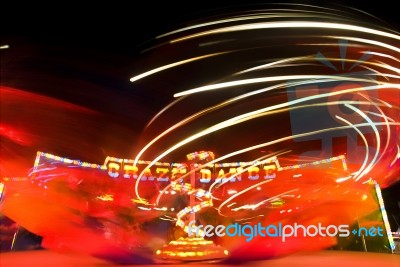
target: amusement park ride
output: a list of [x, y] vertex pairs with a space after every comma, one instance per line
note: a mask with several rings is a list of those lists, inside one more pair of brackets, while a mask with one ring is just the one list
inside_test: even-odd
[[[361, 217], [377, 210], [383, 220], [372, 223], [382, 225], [385, 233], [384, 251], [391, 252], [394, 247], [378, 185], [370, 181], [369, 185], [349, 186], [347, 165], [344, 155], [296, 165], [281, 166], [277, 157], [273, 155], [267, 158], [251, 162], [218, 163], [214, 161], [214, 154], [208, 150], [188, 154], [186, 163], [170, 163], [156, 162], [152, 168], [147, 168], [149, 161], [138, 161], [135, 165], [133, 160], [107, 157], [103, 165], [94, 164], [65, 158], [38, 151], [33, 168], [28, 177], [21, 179], [3, 178], [1, 185], [2, 197], [1, 211], [20, 226], [41, 237], [41, 247], [68, 251], [78, 250], [116, 262], [127, 257], [136, 259], [132, 262], [209, 261], [232, 259], [258, 259], [260, 252], [274, 256], [286, 253], [287, 249], [280, 250], [276, 239], [259, 238], [251, 245], [239, 238], [227, 239], [207, 239], [201, 231], [199, 236], [188, 235], [189, 227], [197, 226], [189, 223], [233, 223], [254, 224], [262, 222], [277, 223], [301, 222], [307, 224], [315, 222], [310, 214], [318, 214], [318, 219], [326, 223], [339, 224], [339, 219], [326, 210], [340, 207], [344, 210], [340, 219], [351, 224], [356, 221], [360, 228]], [[331, 247], [337, 243], [337, 237], [320, 239], [316, 242], [300, 238], [283, 243], [293, 251], [301, 248], [314, 249], [319, 246]], [[150, 227], [165, 219], [173, 230], [168, 237], [168, 229], [164, 229], [162, 244], [150, 245], [154, 232]], [[363, 250], [374, 250], [368, 247], [368, 239], [362, 238]], [[265, 246], [268, 242], [278, 247]], [[356, 208], [360, 201], [364, 204]], [[144, 170], [142, 177], [137, 175]]]

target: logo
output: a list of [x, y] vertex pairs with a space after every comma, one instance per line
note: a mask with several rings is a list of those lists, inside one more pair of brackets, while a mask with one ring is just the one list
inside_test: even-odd
[[367, 228], [363, 227], [350, 231], [350, 226], [346, 224], [338, 225], [330, 225], [324, 226], [320, 223], [317, 225], [304, 225], [296, 223], [292, 225], [284, 225], [281, 223], [264, 226], [260, 223], [253, 225], [243, 225], [236, 223], [226, 226], [222, 225], [218, 225], [215, 227], [212, 225], [202, 225], [196, 226], [194, 221], [190, 221], [188, 228], [188, 235], [190, 236], [194, 235], [197, 237], [210, 237], [215, 236], [222, 237], [226, 235], [230, 237], [241, 236], [246, 237], [246, 242], [250, 242], [254, 238], [258, 236], [263, 237], [273, 237], [280, 238], [282, 242], [285, 242], [288, 237], [333, 237], [337, 236], [342, 237], [347, 237], [351, 234], [358, 236], [383, 236], [383, 230], [380, 226]]

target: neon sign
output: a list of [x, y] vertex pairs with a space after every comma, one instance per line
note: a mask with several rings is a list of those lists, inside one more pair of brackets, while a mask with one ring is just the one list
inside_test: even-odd
[[[247, 181], [255, 181], [265, 179], [273, 179], [277, 177], [280, 171], [287, 170], [292, 170], [300, 168], [309, 167], [335, 162], [341, 163], [343, 171], [348, 171], [344, 155], [327, 159], [302, 164], [287, 166], [280, 166], [278, 159], [274, 157], [262, 161], [250, 162], [238, 162], [207, 164], [202, 167], [198, 164], [192, 165], [199, 170], [195, 171], [196, 180], [200, 183], [205, 184]], [[85, 168], [90, 168], [99, 170], [105, 172], [109, 178], [116, 179], [138, 179], [138, 173], [142, 170], [146, 168], [150, 161], [139, 160], [137, 166], [133, 165], [134, 160], [111, 157], [107, 157], [103, 165], [93, 164], [65, 158], [42, 152], [38, 152], [34, 167], [31, 175], [34, 175], [38, 170], [39, 165], [48, 162], [58, 162], [62, 164], [79, 166]], [[141, 181], [147, 181], [165, 183], [177, 178], [187, 173], [189, 168], [185, 163], [175, 163], [157, 162], [153, 167], [147, 170], [145, 174], [141, 177]]]

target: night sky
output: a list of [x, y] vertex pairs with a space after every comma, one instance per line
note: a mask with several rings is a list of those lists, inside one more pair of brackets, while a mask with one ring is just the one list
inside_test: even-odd
[[[158, 111], [174, 99], [171, 92], [162, 88], [165, 84], [153, 84], [161, 88], [150, 88], [130, 83], [129, 78], [147, 68], [136, 63], [144, 63], [142, 51], [156, 44], [154, 37], [165, 32], [187, 25], [197, 20], [229, 12], [268, 7], [267, 1], [241, 1], [243, 4], [233, 4], [228, 1], [176, 1], [135, 1], [117, 4], [111, 1], [93, 3], [93, 5], [59, 1], [49, 4], [35, 1], [29, 4], [21, 3], [2, 3], [0, 21], [0, 45], [10, 45], [9, 49], [0, 50], [0, 70], [1, 86], [19, 90], [18, 93], [2, 90], [1, 95], [1, 122], [6, 125], [14, 125], [18, 131], [19, 141], [11, 141], [3, 136], [10, 133], [3, 129], [1, 143], [2, 175], [24, 175], [28, 166], [33, 163], [36, 151], [40, 150], [72, 158], [76, 158], [101, 164], [107, 155], [130, 158], [135, 150], [145, 125]], [[399, 30], [398, 9], [393, 7], [392, 1], [385, 0], [372, 3], [359, 3], [352, 5], [379, 18], [393, 28]], [[300, 3], [337, 7], [326, 1], [303, 1]], [[392, 196], [397, 195], [400, 190], [398, 184], [383, 193]], [[397, 205], [394, 200], [387, 208], [395, 210]], [[286, 1], [286, 3], [298, 3], [298, 1]], [[340, 4], [347, 1], [335, 1]], [[16, 162], [23, 163], [17, 167]]]

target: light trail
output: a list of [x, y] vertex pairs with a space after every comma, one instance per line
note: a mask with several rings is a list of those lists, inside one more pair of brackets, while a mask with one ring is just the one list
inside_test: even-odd
[[293, 29], [321, 29], [340, 30], [344, 30], [354, 32], [371, 34], [373, 35], [390, 38], [396, 40], [400, 41], [400, 37], [399, 35], [370, 28], [353, 25], [338, 23], [322, 22], [300, 21], [285, 21], [283, 22], [267, 22], [246, 24], [216, 29], [190, 35], [172, 40], [171, 43], [175, 43], [184, 41], [195, 38], [202, 37], [209, 35], [232, 32], [265, 29], [280, 29], [284, 28]]

